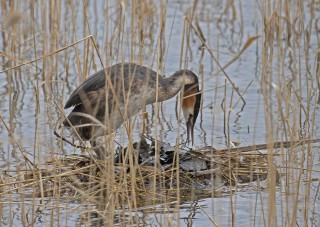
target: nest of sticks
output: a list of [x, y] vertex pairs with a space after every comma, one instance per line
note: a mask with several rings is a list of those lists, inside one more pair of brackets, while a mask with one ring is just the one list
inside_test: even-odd
[[[261, 182], [267, 182], [270, 167], [270, 151], [260, 150], [268, 145], [259, 145], [219, 150], [210, 147], [206, 147], [196, 150], [192, 150], [181, 147], [173, 147], [160, 141], [150, 139], [143, 139], [129, 147], [117, 149], [115, 156], [111, 155], [105, 160], [98, 160], [82, 155], [69, 155], [46, 162], [42, 168], [38, 167], [28, 171], [22, 171], [18, 174], [12, 175], [7, 173], [2, 175], [0, 187], [0, 193], [5, 194], [22, 191], [33, 197], [66, 197], [76, 199], [106, 196], [115, 193], [120, 202], [125, 203], [132, 194], [143, 203], [151, 198], [160, 202], [176, 200], [178, 195], [181, 199], [190, 197], [190, 192], [199, 196], [212, 196], [240, 189], [255, 189], [262, 186]], [[276, 170], [275, 175], [276, 182], [279, 182], [280, 174]], [[273, 157], [278, 155], [275, 149], [272, 153]], [[273, 148], [278, 148], [276, 143]], [[156, 142], [159, 149], [156, 150]]]

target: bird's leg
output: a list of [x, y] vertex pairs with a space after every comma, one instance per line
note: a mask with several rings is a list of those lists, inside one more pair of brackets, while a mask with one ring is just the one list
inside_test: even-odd
[[109, 152], [114, 151], [114, 143], [121, 147], [121, 146], [115, 139], [115, 133], [112, 133], [112, 134], [97, 138], [92, 138], [90, 141], [91, 146], [94, 151], [99, 159], [101, 160], [105, 160], [109, 157], [114, 156], [114, 153], [113, 155]]
[[146, 110], [146, 106], [144, 105], [142, 109], [142, 115], [143, 123], [143, 127], [142, 134], [146, 133], [148, 136], [149, 132], [150, 127], [149, 129], [150, 124], [148, 116], [148, 112]]
[[96, 154], [99, 160], [105, 160], [106, 158], [106, 154], [104, 146], [102, 144], [98, 143], [96, 139], [92, 139], [91, 141], [90, 139], [90, 143], [92, 148]]

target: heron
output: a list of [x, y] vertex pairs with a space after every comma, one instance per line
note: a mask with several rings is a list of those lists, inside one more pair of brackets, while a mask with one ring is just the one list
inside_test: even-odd
[[[133, 63], [119, 63], [96, 72], [85, 80], [75, 89], [66, 102], [64, 108], [66, 109], [73, 107], [71, 112], [63, 122], [63, 126], [74, 128], [82, 140], [91, 142], [92, 147], [96, 147], [96, 139], [101, 136], [110, 134], [115, 131], [126, 121], [136, 114], [147, 105], [168, 100], [175, 96], [183, 87], [181, 102], [183, 112], [186, 123], [187, 133], [187, 141], [194, 143], [194, 128], [200, 107], [201, 97], [201, 92], [199, 92], [199, 86], [198, 77], [190, 70], [185, 69], [177, 71], [168, 78], [147, 67]], [[104, 155], [101, 149], [94, 149], [99, 159], [103, 159]], [[110, 80], [106, 78], [108, 76]]]

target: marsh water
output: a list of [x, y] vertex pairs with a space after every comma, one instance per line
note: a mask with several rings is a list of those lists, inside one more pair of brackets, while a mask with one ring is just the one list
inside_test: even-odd
[[[194, 24], [202, 33], [207, 45], [221, 66], [224, 66], [237, 56], [251, 37], [258, 36], [233, 63], [224, 70], [245, 100], [245, 104], [194, 31], [188, 23], [185, 17], [192, 18], [193, 2], [175, 1], [148, 3], [150, 12], [144, 15], [149, 18], [139, 27], [132, 21], [134, 10], [129, 2], [111, 1], [88, 1], [85, 7], [81, 4], [71, 4], [62, 0], [58, 30], [48, 26], [46, 31], [41, 29], [41, 23], [45, 23], [41, 17], [40, 7], [35, 9], [35, 38], [26, 39], [21, 45], [21, 53], [10, 53], [25, 62], [73, 43], [91, 34], [95, 37], [102, 57], [110, 65], [123, 61], [134, 61], [150, 67], [156, 70], [160, 53], [158, 48], [160, 44], [165, 51], [162, 55], [163, 65], [160, 70], [167, 76], [182, 68], [187, 68], [193, 71], [199, 76], [203, 93], [202, 109], [195, 127], [195, 149], [204, 146], [212, 146], [216, 148], [226, 148], [230, 141], [238, 143], [242, 146], [265, 143], [270, 136], [276, 141], [283, 140], [284, 130], [294, 130], [293, 135], [303, 135], [318, 138], [320, 121], [317, 104], [318, 92], [316, 80], [316, 56], [319, 43], [317, 31], [320, 4], [311, 7], [307, 2], [302, 5], [292, 3], [289, 8], [294, 16], [304, 12], [295, 22], [296, 32], [289, 37], [291, 45], [286, 44], [287, 35], [283, 34], [274, 43], [273, 62], [265, 61], [263, 53], [266, 38], [264, 26], [271, 21], [274, 14], [270, 13], [269, 21], [263, 21], [264, 8], [262, 1], [199, 1], [194, 13]], [[36, 163], [43, 163], [53, 157], [82, 152], [65, 143], [62, 148], [59, 139], [54, 136], [53, 132], [55, 124], [61, 114], [55, 103], [62, 107], [65, 100], [83, 79], [102, 67], [96, 54], [88, 68], [82, 68], [85, 51], [90, 42], [86, 40], [48, 57], [54, 64], [46, 63], [42, 60], [0, 74], [0, 101], [1, 115], [14, 136], [10, 136], [4, 124], [0, 122], [0, 163], [2, 173], [10, 174], [25, 167], [24, 161], [15, 140], [26, 153], [29, 159]], [[160, 204], [152, 208], [143, 206], [134, 214], [127, 213], [128, 218], [138, 217], [138, 224], [155, 226], [169, 224], [187, 226], [198, 226], [209, 225], [230, 226], [233, 222], [237, 226], [268, 226], [269, 193], [266, 187], [259, 186], [255, 188], [251, 187], [222, 194], [218, 197], [199, 198], [178, 204], [174, 201], [170, 204]], [[21, 225], [23, 219], [28, 219], [30, 223], [40, 226], [51, 222], [65, 226], [81, 225], [81, 217], [92, 204], [83, 204], [77, 201], [65, 203], [59, 200], [59, 210], [54, 205], [55, 201], [49, 198], [44, 203], [37, 200], [24, 198], [24, 205], [18, 202], [22, 199], [11, 195], [9, 203], [1, 199], [2, 225]], [[314, 154], [311, 177], [316, 180], [308, 187], [303, 185], [308, 182], [303, 181], [292, 195], [284, 195], [284, 186], [277, 186], [274, 209], [279, 216], [276, 220], [279, 226], [287, 226], [286, 217], [291, 216], [291, 201], [298, 201], [296, 224], [315, 226], [320, 226], [320, 200], [319, 189], [320, 167], [319, 147], [317, 143], [312, 147]], [[184, 122], [179, 123], [179, 110], [176, 106], [177, 98], [162, 102], [158, 120], [155, 116], [155, 106], [148, 106], [147, 110], [151, 124], [149, 129], [152, 134], [156, 131], [161, 140], [174, 145], [177, 139], [183, 142], [186, 138], [186, 128]], [[285, 98], [281, 89], [286, 84], [294, 83], [297, 90], [292, 91], [292, 95], [281, 107], [278, 101]], [[1, 72], [20, 63], [3, 57], [0, 66]], [[125, 130], [122, 126], [117, 132], [117, 142], [125, 146], [127, 142]], [[29, 14], [31, 4], [23, 3], [15, 9], [25, 16]], [[142, 54], [139, 50], [140, 43], [131, 37], [142, 31], [144, 36]], [[288, 128], [282, 126], [280, 108], [285, 112], [286, 122], [294, 122]], [[284, 16], [284, 10], [278, 9], [279, 5], [273, 3], [269, 10], [280, 13], [277, 17]], [[134, 128], [134, 140], [138, 140], [141, 127], [137, 122]], [[33, 42], [46, 42], [47, 48], [33, 46]], [[266, 72], [272, 75], [268, 85], [263, 78]], [[271, 90], [269, 96], [263, 96], [264, 86]], [[160, 22], [165, 20], [166, 25], [160, 35]], [[305, 114], [299, 105], [306, 106], [310, 115]], [[297, 149], [298, 161], [304, 151]], [[57, 45], [51, 45], [51, 39], [59, 40]], [[138, 115], [134, 120], [140, 123], [142, 115]], [[4, 22], [5, 14], [3, 8], [0, 17]], [[281, 47], [288, 51], [284, 54], [279, 54]], [[22, 28], [29, 21], [20, 20]], [[184, 32], [191, 35], [182, 41]], [[116, 26], [121, 20], [123, 31]], [[0, 52], [9, 51], [0, 45]], [[267, 70], [263, 66], [266, 62], [270, 63]], [[83, 25], [86, 19], [91, 28]], [[315, 27], [307, 34], [306, 30], [310, 27]], [[305, 197], [307, 188], [311, 197]], [[109, 20], [109, 27], [105, 26], [105, 20]], [[47, 15], [54, 8], [47, 8]], [[70, 13], [70, 7], [75, 7], [72, 12], [75, 16]], [[305, 215], [307, 203], [310, 208]], [[300, 94], [300, 99], [296, 99], [296, 94]], [[87, 12], [87, 19], [84, 13], [84, 7]], [[50, 6], [44, 1], [44, 7]], [[28, 43], [32, 48], [24, 47]], [[0, 44], [4, 41], [1, 35]], [[282, 160], [275, 160], [280, 164]], [[276, 27], [284, 24], [275, 24]], [[271, 121], [269, 115], [274, 117]]]

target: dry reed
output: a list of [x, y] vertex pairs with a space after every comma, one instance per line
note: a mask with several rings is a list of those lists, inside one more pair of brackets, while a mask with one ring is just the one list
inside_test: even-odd
[[[47, 225], [101, 225], [149, 225], [140, 214], [154, 214], [153, 221], [160, 225], [174, 225], [175, 220], [182, 225], [183, 205], [192, 201], [196, 203], [205, 198], [212, 198], [212, 202], [223, 196], [228, 196], [229, 226], [236, 226], [239, 221], [236, 196], [239, 191], [256, 191], [256, 197], [247, 224], [270, 226], [316, 225], [319, 210], [316, 205], [319, 201], [319, 172], [317, 168], [320, 149], [313, 144], [318, 142], [319, 122], [317, 114], [319, 90], [319, 52], [318, 3], [300, 1], [258, 1], [251, 8], [240, 1], [215, 2], [195, 1], [191, 3], [164, 1], [81, 1], [42, 1], [0, 1], [0, 16], [1, 20], [0, 75], [5, 82], [1, 83], [0, 105], [6, 111], [0, 112], [0, 150], [2, 154], [0, 180], [0, 214], [5, 217], [1, 224], [16, 225], [38, 225], [44, 218]], [[149, 118], [145, 119], [145, 113], [128, 121], [116, 136], [109, 136], [101, 143], [107, 148], [108, 158], [102, 162], [94, 159], [91, 148], [77, 136], [83, 155], [70, 155], [76, 149], [64, 142], [67, 133], [62, 127], [59, 132], [62, 138], [56, 138], [52, 133], [66, 116], [63, 109], [64, 102], [76, 85], [95, 71], [118, 62], [132, 61], [151, 67], [160, 74], [180, 68], [192, 68], [199, 76], [203, 90], [202, 111], [200, 115], [200, 125], [197, 129], [197, 139], [201, 147], [196, 147], [184, 156], [181, 135], [185, 133], [178, 97], [175, 106], [175, 116], [167, 116], [166, 105], [157, 103], [142, 112], [148, 112]], [[137, 150], [134, 144], [138, 133], [156, 138], [152, 148], [155, 159], [152, 165], [139, 165]], [[218, 226], [225, 220], [218, 215], [221, 210], [208, 209], [191, 203], [190, 207], [203, 213], [208, 223]], [[169, 164], [162, 164], [159, 158], [164, 148], [163, 143], [167, 138], [172, 145], [173, 161]], [[127, 144], [123, 163], [116, 163], [113, 156], [116, 152], [115, 141]], [[238, 68], [243, 64], [250, 69], [255, 68], [255, 78], [237, 78]], [[183, 163], [193, 159], [207, 167], [203, 169], [190, 170]], [[250, 26], [246, 23], [248, 9], [254, 9], [255, 20], [250, 21]], [[254, 32], [244, 38], [246, 27], [256, 27]], [[253, 88], [258, 90], [258, 101], [252, 100]], [[236, 146], [243, 137], [250, 146]], [[75, 214], [76, 218], [69, 222], [64, 213]], [[107, 77], [108, 88], [115, 94], [110, 78]], [[240, 123], [246, 113], [250, 116], [249, 122]], [[190, 226], [195, 220], [191, 214], [187, 222]], [[246, 137], [238, 135], [245, 132], [249, 133]], [[126, 110], [120, 114], [126, 119]], [[220, 43], [228, 47], [221, 50]], [[119, 109], [119, 100], [114, 100]], [[20, 129], [31, 130], [20, 133]], [[262, 217], [257, 215], [258, 209]]]

